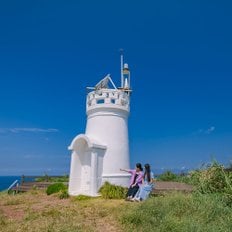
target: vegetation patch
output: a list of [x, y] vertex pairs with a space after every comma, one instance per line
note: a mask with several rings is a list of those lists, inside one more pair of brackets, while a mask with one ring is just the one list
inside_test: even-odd
[[113, 185], [108, 182], [105, 182], [103, 186], [101, 187], [99, 191], [101, 194], [103, 198], [108, 199], [121, 199], [125, 198], [125, 197], [127, 190], [127, 189], [121, 186]]
[[69, 198], [68, 190], [66, 189], [62, 190], [58, 193], [60, 194], [57, 196], [61, 199], [65, 199]]
[[93, 197], [84, 195], [79, 195], [75, 197], [74, 196], [74, 200], [80, 201], [84, 201], [88, 200], [93, 199]]
[[67, 175], [56, 177], [51, 177], [47, 175], [44, 175], [44, 176], [36, 178], [35, 181], [40, 182], [68, 182], [69, 180], [69, 176]]
[[215, 162], [200, 170], [196, 170], [188, 174], [185, 178], [196, 186], [196, 191], [188, 194], [178, 193], [166, 193], [162, 197], [158, 196], [151, 197], [147, 200], [139, 203], [135, 202], [134, 203], [125, 201], [119, 198], [124, 198], [126, 191], [124, 188], [106, 183], [103, 186], [100, 191], [103, 197], [91, 197], [82, 195], [61, 201], [57, 197], [64, 198], [68, 195], [66, 186], [62, 184], [61, 188], [56, 187], [55, 195], [49, 196], [43, 191], [34, 190], [23, 194], [9, 195], [6, 193], [0, 193], [0, 231], [8, 232], [15, 231], [65, 231], [69, 232], [80, 231], [126, 231], [131, 231], [184, 232], [188, 231], [209, 232], [232, 232], [232, 208], [231, 173]]
[[220, 231], [227, 232], [231, 231], [232, 225], [232, 209], [224, 204], [223, 200], [220, 195], [184, 194], [177, 193], [179, 194], [171, 194], [164, 197], [159, 197], [151, 198], [144, 202], [136, 205], [132, 208], [127, 208], [121, 216], [121, 223], [124, 225], [125, 231], [164, 231], [162, 232], [171, 231], [181, 232], [190, 231], [200, 231], [204, 232], [213, 231]]
[[22, 203], [22, 200], [18, 198], [10, 198], [3, 204], [6, 205], [18, 205]]
[[178, 179], [178, 175], [177, 175], [172, 172], [168, 170], [169, 171], [164, 172], [163, 174], [159, 175], [157, 179], [163, 181], [176, 181]]
[[0, 212], [0, 226], [3, 226], [7, 224], [7, 220], [5, 216], [3, 214], [1, 210]]
[[226, 172], [224, 166], [216, 162], [212, 162], [211, 164], [207, 165], [204, 169], [200, 170], [196, 170], [190, 173], [192, 182], [196, 187], [197, 185], [197, 190], [201, 193], [205, 194], [206, 193], [223, 193], [227, 194], [232, 195], [232, 172], [230, 171]]
[[58, 193], [58, 192], [67, 190], [67, 186], [66, 186], [62, 183], [55, 183], [49, 186], [48, 187], [46, 191], [47, 195], [52, 195], [50, 194]]

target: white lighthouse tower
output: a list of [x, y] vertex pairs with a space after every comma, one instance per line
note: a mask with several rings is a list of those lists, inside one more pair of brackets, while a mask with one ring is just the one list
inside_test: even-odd
[[86, 104], [87, 122], [85, 134], [80, 134], [74, 138], [69, 148], [72, 152], [69, 185], [69, 195], [79, 195], [81, 194], [93, 196], [97, 196], [99, 189], [104, 182], [107, 181], [113, 184], [124, 186], [128, 186], [130, 175], [120, 172], [120, 168], [129, 169], [129, 155], [128, 132], [128, 118], [130, 110], [130, 95], [131, 91], [130, 86], [130, 72], [127, 64], [123, 64], [123, 57], [121, 54], [121, 87], [117, 88], [109, 75], [104, 78], [93, 88], [87, 88], [93, 90], [87, 94]]

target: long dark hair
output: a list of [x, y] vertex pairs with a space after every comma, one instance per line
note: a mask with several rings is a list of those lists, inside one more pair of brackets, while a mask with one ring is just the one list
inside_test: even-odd
[[150, 169], [150, 165], [148, 164], [146, 164], [144, 165], [145, 169], [144, 178], [146, 175], [149, 183], [151, 179], [151, 176], [150, 171], [151, 173]]

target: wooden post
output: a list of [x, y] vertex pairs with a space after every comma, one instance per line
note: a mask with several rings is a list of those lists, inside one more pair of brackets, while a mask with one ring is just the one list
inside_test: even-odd
[[23, 174], [21, 177], [21, 186], [25, 181], [25, 176]]

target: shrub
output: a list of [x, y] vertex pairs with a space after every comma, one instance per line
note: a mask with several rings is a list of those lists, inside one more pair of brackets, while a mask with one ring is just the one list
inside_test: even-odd
[[59, 198], [61, 199], [65, 199], [69, 198], [68, 190], [66, 189], [64, 189], [60, 191], [59, 194]]
[[201, 193], [224, 193], [230, 195], [232, 195], [232, 176], [231, 172], [225, 172], [223, 165], [220, 165], [220, 164], [216, 162], [212, 162], [212, 163], [208, 165], [207, 165], [206, 169], [193, 171], [191, 174], [191, 178], [193, 185], [194, 183], [197, 187], [197, 191]]
[[157, 180], [166, 181], [172, 181], [184, 183], [188, 184], [192, 184], [192, 182], [189, 174], [187, 173], [183, 173], [183, 172], [179, 174], [174, 174], [174, 173], [170, 171], [167, 171], [163, 173], [157, 177]]
[[117, 186], [109, 183], [110, 182], [105, 182], [103, 186], [101, 187], [99, 191], [101, 194], [103, 198], [108, 199], [123, 199], [125, 196], [127, 189], [121, 186]]
[[49, 186], [48, 187], [46, 191], [47, 195], [50, 195], [54, 193], [57, 193], [63, 190], [65, 190], [68, 188], [62, 183], [56, 183], [54, 184], [53, 184]]
[[167, 181], [173, 181], [177, 180], [177, 175], [171, 172], [171, 171], [167, 171], [163, 173], [164, 174], [159, 175], [158, 180]]

